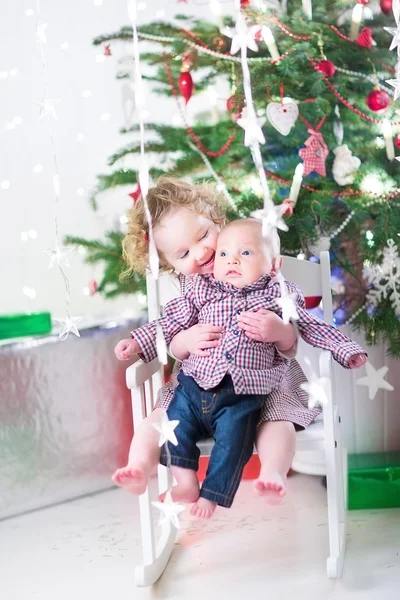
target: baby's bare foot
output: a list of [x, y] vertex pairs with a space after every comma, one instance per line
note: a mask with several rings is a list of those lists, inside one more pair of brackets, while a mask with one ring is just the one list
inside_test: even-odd
[[192, 507], [190, 511], [190, 515], [203, 519], [210, 519], [215, 511], [217, 504], [216, 502], [213, 502], [201, 497], [197, 501]]
[[140, 495], [144, 493], [146, 489], [148, 481], [148, 475], [146, 470], [142, 467], [131, 467], [127, 466], [116, 470], [112, 477], [112, 481], [117, 485], [136, 495]]
[[286, 494], [286, 477], [277, 472], [267, 471], [261, 471], [260, 475], [254, 483], [254, 487], [258, 495], [264, 496], [269, 504], [280, 504]]

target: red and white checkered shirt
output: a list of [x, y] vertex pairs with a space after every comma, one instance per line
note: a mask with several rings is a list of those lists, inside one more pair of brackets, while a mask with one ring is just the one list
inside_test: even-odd
[[[231, 376], [236, 394], [268, 394], [280, 386], [288, 369], [290, 361], [279, 354], [274, 344], [268, 344], [249, 339], [237, 325], [237, 315], [244, 311], [256, 311], [262, 308], [274, 311], [281, 316], [281, 309], [277, 301], [281, 295], [279, 282], [268, 275], [264, 275], [256, 282], [241, 289], [236, 288], [231, 284], [218, 281], [211, 275], [203, 276], [196, 275], [186, 280], [185, 295], [171, 301], [165, 306], [163, 316], [159, 321], [168, 345], [177, 333], [198, 323], [207, 323], [225, 327], [221, 345], [212, 349], [211, 357], [203, 357], [192, 355], [182, 363], [182, 369], [185, 374], [193, 377], [197, 384], [205, 390], [217, 386], [228, 372]], [[331, 351], [334, 359], [348, 369], [350, 356], [366, 353], [363, 349], [336, 329], [306, 311], [304, 297], [297, 285], [287, 282], [288, 292], [293, 295], [299, 318], [296, 322], [300, 334], [307, 343]], [[156, 322], [152, 322], [132, 332], [132, 336], [136, 339], [142, 350], [141, 358], [147, 363], [157, 357], [156, 342]]]

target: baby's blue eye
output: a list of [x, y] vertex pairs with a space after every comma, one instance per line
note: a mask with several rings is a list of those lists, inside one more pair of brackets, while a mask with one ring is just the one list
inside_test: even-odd
[[221, 251], [220, 253], [220, 257], [224, 257], [228, 254], [224, 251]]
[[241, 253], [244, 255], [249, 255], [252, 253], [248, 250], [246, 250]]

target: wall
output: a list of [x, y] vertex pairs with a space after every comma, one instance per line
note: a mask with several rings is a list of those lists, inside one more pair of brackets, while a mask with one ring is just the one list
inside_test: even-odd
[[[44, 97], [44, 77], [36, 35], [37, 17], [35, 0], [17, 1], [0, 4], [0, 35], [2, 51], [0, 58], [0, 313], [49, 309], [55, 317], [65, 315], [63, 282], [56, 268], [48, 270], [49, 258], [42, 250], [54, 247], [54, 225], [53, 160], [47, 119], [39, 120], [39, 107], [36, 103]], [[103, 48], [95, 48], [90, 44], [95, 35], [115, 31], [128, 23], [126, 0], [71, 0], [64, 2], [40, 1], [41, 22], [46, 23], [47, 44], [44, 49], [48, 70], [49, 97], [61, 100], [56, 107], [58, 120], [52, 122], [61, 183], [61, 195], [58, 214], [61, 235], [74, 234], [89, 238], [100, 238], [106, 229], [115, 226], [123, 212], [130, 206], [129, 189], [100, 196], [100, 213], [93, 214], [87, 198], [96, 181], [96, 174], [112, 171], [106, 165], [108, 156], [129, 140], [118, 133], [124, 122], [122, 103], [122, 83], [115, 80], [118, 59], [129, 53], [129, 44], [111, 44], [112, 57], [103, 57]], [[69, 255], [71, 266], [68, 272], [71, 288], [71, 314], [101, 317], [121, 314], [135, 308], [134, 299], [126, 297], [110, 303], [97, 295], [92, 298], [87, 295], [89, 279], [96, 278], [96, 271], [84, 265], [80, 254], [75, 251]], [[165, 12], [171, 17], [178, 12], [213, 18], [206, 3], [177, 3], [173, 0], [154, 0], [140, 3], [139, 23], [148, 22]], [[170, 120], [177, 112], [174, 101], [162, 100], [164, 109], [160, 112], [160, 97], [154, 95], [148, 99], [149, 121]], [[193, 100], [188, 108], [190, 121], [204, 105], [204, 96]], [[223, 3], [224, 12], [228, 12], [234, 5], [233, 1]], [[222, 108], [227, 96], [219, 101]], [[134, 160], [130, 158], [129, 166], [134, 166]]]

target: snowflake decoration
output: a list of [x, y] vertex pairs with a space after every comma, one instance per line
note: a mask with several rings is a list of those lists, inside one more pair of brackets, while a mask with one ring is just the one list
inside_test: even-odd
[[363, 274], [367, 281], [372, 286], [367, 295], [367, 299], [373, 306], [377, 306], [377, 304], [388, 297], [396, 314], [400, 314], [400, 259], [398, 249], [393, 239], [389, 239], [386, 248], [381, 252], [382, 260], [381, 265], [364, 266]]

